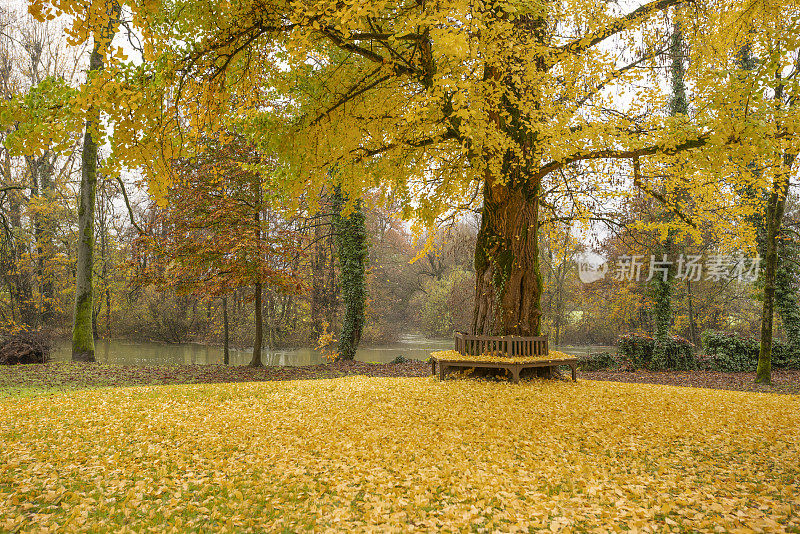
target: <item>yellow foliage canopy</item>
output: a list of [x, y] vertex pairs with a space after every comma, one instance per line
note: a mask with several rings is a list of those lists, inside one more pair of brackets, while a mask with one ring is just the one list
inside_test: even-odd
[[[735, 215], [750, 215], [753, 206], [739, 206], [737, 190], [768, 188], [774, 173], [744, 174], [742, 168], [773, 168], [776, 154], [797, 149], [800, 118], [797, 105], [775, 106], [776, 72], [788, 72], [797, 60], [800, 8], [796, 0], [710, 0], [678, 6], [678, 0], [643, 0], [625, 8], [602, 0], [501, 1], [449, 0], [444, 2], [323, 0], [247, 0], [240, 2], [144, 1], [125, 6], [142, 35], [145, 64], [138, 71], [118, 60], [91, 90], [93, 98], [103, 100], [115, 126], [116, 156], [126, 165], [147, 167], [155, 192], [163, 190], [171, 158], [188, 150], [204, 129], [235, 128], [246, 132], [259, 147], [276, 150], [283, 156], [283, 188], [292, 196], [317, 191], [334, 166], [351, 198], [377, 186], [403, 204], [405, 213], [429, 222], [448, 208], [475, 203], [482, 181], [508, 183], [510, 168], [519, 170], [531, 191], [542, 190], [542, 204], [577, 219], [591, 217], [592, 200], [619, 193], [620, 176], [631, 176], [630, 159], [641, 156], [640, 191], [660, 191], [669, 204], [691, 190], [694, 207], [682, 206], [697, 225], [712, 219], [718, 230], [738, 235], [746, 228]], [[689, 53], [686, 80], [695, 101], [688, 116], [668, 117], [669, 92], [658, 73], [665, 40], [673, 23], [680, 23]], [[88, 39], [102, 27], [107, 0], [31, 0], [31, 12], [40, 19], [62, 12], [75, 18], [69, 34], [77, 42]], [[739, 51], [749, 43], [760, 62], [745, 76], [737, 65]], [[561, 174], [572, 163], [590, 174]], [[797, 92], [797, 76], [783, 91]], [[691, 156], [673, 152], [691, 147]]]

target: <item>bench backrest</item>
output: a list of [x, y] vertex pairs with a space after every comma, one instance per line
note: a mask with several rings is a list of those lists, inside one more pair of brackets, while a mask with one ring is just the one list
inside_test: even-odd
[[487, 353], [509, 356], [544, 356], [549, 354], [548, 340], [546, 336], [525, 337], [519, 336], [486, 336], [472, 335], [461, 332], [455, 332], [455, 350], [461, 354], [471, 356], [475, 356]]

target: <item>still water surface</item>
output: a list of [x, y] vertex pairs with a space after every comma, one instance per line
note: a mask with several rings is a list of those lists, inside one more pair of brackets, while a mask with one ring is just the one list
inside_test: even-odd
[[[223, 347], [193, 343], [173, 344], [97, 340], [95, 356], [98, 362], [121, 365], [166, 365], [223, 364]], [[386, 363], [400, 356], [410, 359], [426, 360], [433, 351], [453, 349], [453, 339], [431, 339], [420, 336], [408, 335], [393, 344], [359, 347], [355, 358], [360, 361]], [[320, 352], [310, 348], [296, 348], [298, 349], [265, 350], [261, 353], [264, 365], [285, 366], [299, 366], [319, 364], [327, 361]], [[68, 361], [71, 356], [71, 345], [68, 341], [57, 342], [52, 353], [52, 359], [56, 361]], [[246, 365], [251, 361], [252, 350], [240, 350], [230, 349], [230, 361], [232, 365]], [[578, 347], [552, 347], [570, 354], [584, 354], [588, 351], [599, 352], [613, 349], [613, 347], [582, 346]]]
[[[123, 365], [223, 364], [223, 347], [193, 343], [175, 344], [95, 340], [95, 354], [97, 362]], [[358, 349], [356, 359], [360, 361], [386, 363], [401, 355], [408, 359], [426, 360], [432, 351], [445, 350], [453, 346], [453, 339], [429, 339], [419, 336], [406, 336], [396, 343], [378, 346], [365, 346]], [[321, 352], [310, 348], [295, 348], [297, 349], [262, 350], [262, 361], [265, 365], [284, 366], [299, 366], [319, 364], [327, 361]], [[68, 361], [71, 356], [71, 345], [69, 341], [57, 342], [52, 353], [52, 359], [56, 361]], [[230, 348], [230, 364], [235, 365], [245, 365], [250, 362], [253, 350], [239, 350]]]

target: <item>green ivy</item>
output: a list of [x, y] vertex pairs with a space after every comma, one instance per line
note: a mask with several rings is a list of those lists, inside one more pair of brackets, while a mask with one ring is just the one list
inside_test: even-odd
[[699, 368], [699, 363], [694, 354], [694, 344], [679, 336], [670, 336], [666, 341], [663, 359], [654, 357], [654, 350], [656, 346], [656, 340], [652, 337], [644, 334], [634, 333], [627, 333], [618, 338], [618, 353], [628, 369], [669, 370], [691, 370]]
[[332, 201], [335, 234], [340, 270], [341, 295], [345, 308], [341, 334], [339, 340], [339, 359], [353, 360], [362, 334], [364, 323], [366, 295], [365, 272], [367, 253], [367, 236], [362, 201], [359, 199], [355, 202], [351, 212], [346, 216], [341, 215], [346, 201], [338, 186], [334, 192]]
[[800, 280], [800, 244], [783, 239], [778, 242], [778, 262], [776, 270], [775, 299], [775, 304], [785, 331], [789, 348], [800, 357], [800, 297], [797, 285]]
[[578, 357], [578, 369], [585, 371], [594, 371], [620, 368], [620, 364], [613, 354], [605, 352], [583, 355]]
[[[702, 337], [703, 351], [708, 362], [708, 369], [726, 372], [755, 372], [757, 365], [760, 346], [759, 340], [754, 337], [746, 336], [733, 333], [708, 330], [703, 332]], [[772, 351], [772, 366], [776, 368], [800, 368], [800, 353], [794, 350], [792, 346], [779, 340], [773, 340]]]

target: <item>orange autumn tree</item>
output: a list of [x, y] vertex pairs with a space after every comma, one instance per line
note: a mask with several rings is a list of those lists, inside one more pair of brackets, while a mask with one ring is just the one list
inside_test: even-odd
[[294, 268], [300, 250], [297, 237], [288, 221], [275, 212], [268, 185], [269, 177], [246, 168], [252, 164], [259, 164], [262, 171], [267, 167], [266, 158], [257, 152], [240, 137], [233, 135], [220, 135], [217, 139], [205, 139], [202, 150], [195, 157], [174, 160], [174, 178], [165, 195], [163, 207], [156, 207], [156, 229], [142, 239], [156, 260], [148, 265], [145, 278], [161, 286], [168, 286], [179, 292], [191, 292], [203, 297], [225, 298], [233, 289], [252, 286], [255, 323], [255, 336], [251, 366], [261, 366], [261, 350], [263, 343], [262, 294], [265, 287], [285, 292], [296, 292], [302, 289]]

